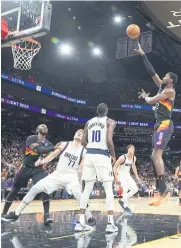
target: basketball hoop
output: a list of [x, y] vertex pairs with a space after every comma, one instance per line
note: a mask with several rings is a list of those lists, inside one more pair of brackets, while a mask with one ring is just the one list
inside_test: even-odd
[[14, 61], [14, 68], [22, 70], [30, 70], [31, 68], [31, 63], [33, 58], [39, 51], [41, 47], [41, 44], [38, 42], [34, 40], [25, 40], [17, 44], [12, 45], [12, 50]]

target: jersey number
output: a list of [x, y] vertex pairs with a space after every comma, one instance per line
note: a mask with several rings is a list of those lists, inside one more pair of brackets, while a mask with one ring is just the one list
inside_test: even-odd
[[69, 160], [69, 162], [68, 166], [73, 167], [74, 167], [75, 163], [75, 161], [71, 160]]
[[97, 131], [92, 131], [92, 142], [100, 142], [100, 137], [101, 131], [99, 130]]

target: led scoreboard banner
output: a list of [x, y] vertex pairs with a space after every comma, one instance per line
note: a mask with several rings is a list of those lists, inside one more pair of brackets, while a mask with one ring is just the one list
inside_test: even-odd
[[[2, 97], [1, 96], [1, 101], [3, 104], [7, 104], [12, 106], [22, 108], [30, 111], [39, 113], [56, 118], [64, 119], [64, 120], [81, 123], [86, 123], [88, 120], [88, 118], [84, 118], [71, 116], [66, 115], [49, 110], [36, 106], [30, 105], [23, 102], [19, 102], [14, 100]], [[149, 122], [130, 121], [117, 120], [119, 121], [116, 121], [117, 125], [119, 125], [125, 127], [130, 127], [128, 126], [135, 127], [142, 127], [153, 128], [154, 124], [155, 123]], [[181, 125], [177, 125], [179, 124], [175, 125], [175, 128], [180, 129], [181, 129]]]
[[83, 104], [83, 105], [87, 104], [87, 101], [82, 99], [78, 99], [65, 95], [64, 94], [53, 91], [52, 90], [41, 86], [34, 83], [29, 82], [19, 78], [13, 76], [5, 73], [1, 73], [1, 78], [8, 81], [10, 83], [20, 85], [26, 88], [43, 93], [50, 96], [66, 100], [66, 101], [79, 104]]
[[[131, 104], [121, 104], [121, 108], [126, 109], [145, 110], [151, 111], [155, 109], [155, 106], [149, 105], [145, 105]], [[181, 113], [181, 109], [173, 109], [173, 112]]]

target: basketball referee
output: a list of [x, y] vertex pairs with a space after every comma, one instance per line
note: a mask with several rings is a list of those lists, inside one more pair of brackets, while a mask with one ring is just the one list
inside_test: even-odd
[[[52, 143], [47, 140], [46, 137], [48, 133], [48, 129], [46, 125], [42, 124], [37, 127], [36, 131], [36, 135], [32, 135], [27, 138], [26, 142], [26, 146], [24, 158], [23, 163], [20, 169], [15, 178], [13, 187], [12, 187], [10, 192], [9, 193], [5, 202], [5, 203], [2, 216], [2, 221], [6, 221], [5, 220], [4, 216], [8, 214], [7, 213], [10, 207], [18, 193], [22, 187], [26, 187], [29, 180], [30, 179], [32, 179], [33, 183], [35, 184], [43, 178], [47, 176], [48, 174], [41, 166], [39, 167], [35, 167], [35, 162], [45, 154], [46, 154], [54, 150]], [[54, 221], [50, 218], [49, 211], [49, 207], [50, 203], [49, 199], [49, 195], [45, 193], [42, 193], [42, 198], [44, 210], [44, 223], [46, 224], [51, 223]]]

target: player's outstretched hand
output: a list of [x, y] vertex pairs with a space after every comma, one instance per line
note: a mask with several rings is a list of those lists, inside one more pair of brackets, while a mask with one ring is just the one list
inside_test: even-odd
[[145, 54], [141, 47], [141, 46], [138, 42], [138, 49], [134, 49], [138, 55], [144, 55]]
[[139, 99], [143, 98], [141, 99], [145, 99], [146, 96], [147, 98], [150, 94], [151, 93], [146, 93], [142, 88], [142, 92], [138, 92], [139, 96], [138, 97]]

